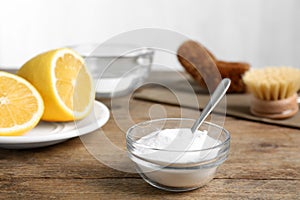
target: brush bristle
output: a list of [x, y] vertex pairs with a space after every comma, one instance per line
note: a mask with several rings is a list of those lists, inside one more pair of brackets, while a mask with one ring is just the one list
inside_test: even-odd
[[256, 97], [263, 100], [278, 100], [285, 99], [291, 96], [297, 92], [300, 88], [300, 69], [289, 67], [268, 67], [263, 69], [253, 69], [245, 73], [243, 80], [246, 85], [248, 90]]

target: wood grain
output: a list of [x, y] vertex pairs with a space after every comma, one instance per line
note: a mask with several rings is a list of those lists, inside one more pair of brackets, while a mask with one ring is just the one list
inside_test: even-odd
[[4, 186], [0, 193], [2, 199], [10, 198], [13, 196], [22, 199], [26, 198], [29, 199], [67, 199], [171, 199], [209, 199], [296, 199], [299, 186], [295, 181], [277, 180], [254, 180], [232, 179], [214, 179], [209, 185], [194, 191], [182, 193], [172, 193], [159, 190], [152, 187], [140, 179], [127, 178], [125, 179], [119, 178], [121, 179], [19, 179], [15, 180], [13, 184], [7, 181], [3, 182]]
[[[147, 184], [136, 173], [127, 173], [111, 169], [94, 158], [86, 149], [79, 138], [75, 138], [60, 144], [44, 148], [25, 150], [12, 150], [0, 149], [0, 199], [300, 199], [300, 130], [278, 126], [237, 119], [232, 117], [226, 117], [225, 128], [231, 132], [231, 144], [230, 155], [227, 161], [219, 168], [215, 179], [206, 186], [194, 191], [182, 193], [169, 193], [154, 188]], [[161, 105], [134, 99], [118, 98], [114, 105], [122, 105], [129, 104], [129, 113], [120, 106], [113, 109], [118, 109], [116, 119], [112, 116], [108, 123], [101, 129], [113, 143], [125, 150], [125, 135], [124, 131], [130, 124], [162, 116], [173, 117], [179, 117], [183, 115], [195, 119], [199, 114], [197, 110], [167, 105]], [[112, 104], [110, 100], [102, 100], [108, 107]], [[114, 156], [114, 153], [106, 152], [108, 156]], [[160, 112], [161, 107], [165, 112]]]

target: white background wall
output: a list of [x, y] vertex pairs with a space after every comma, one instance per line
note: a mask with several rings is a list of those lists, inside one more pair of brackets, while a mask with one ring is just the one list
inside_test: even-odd
[[[300, 0], [294, 0], [161, 0], [0, 0], [0, 67], [18, 67], [31, 57], [43, 51], [67, 45], [96, 42], [102, 42], [113, 36], [129, 30], [148, 27], [169, 29], [183, 34], [202, 43], [207, 47], [220, 59], [233, 60], [241, 60], [250, 62], [253, 67], [261, 67], [265, 65], [291, 65], [300, 68]], [[177, 69], [182, 69], [178, 63], [173, 60], [169, 62]]]

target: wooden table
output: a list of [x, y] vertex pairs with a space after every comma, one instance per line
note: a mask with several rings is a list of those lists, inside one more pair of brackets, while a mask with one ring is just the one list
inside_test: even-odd
[[[204, 187], [190, 192], [178, 193], [172, 193], [159, 190], [147, 184], [137, 174], [118, 171], [110, 168], [95, 159], [87, 150], [79, 138], [72, 139], [60, 144], [43, 148], [24, 150], [12, 150], [0, 149], [0, 199], [112, 199], [300, 199], [300, 130], [248, 121], [230, 117], [226, 117], [225, 128], [231, 132], [231, 144], [230, 155], [227, 161], [220, 167], [214, 180]], [[154, 111], [161, 107], [152, 103], [131, 98], [129, 109], [133, 122], [139, 122], [149, 119], [149, 108], [152, 118], [159, 117], [160, 113]], [[125, 150], [125, 139], [124, 134], [116, 124], [112, 115], [110, 119], [102, 129], [111, 141]], [[162, 105], [165, 111], [163, 114], [169, 117], [181, 117], [182, 109], [187, 117], [196, 118], [200, 113], [196, 110], [168, 105]], [[122, 122], [123, 118], [126, 127], [127, 112], [123, 112], [121, 106], [113, 109], [121, 109], [117, 114]], [[123, 97], [113, 100], [122, 104], [128, 103]], [[101, 101], [111, 108], [111, 100], [101, 100]], [[156, 76], [155, 77], [165, 77], [164, 73]]]

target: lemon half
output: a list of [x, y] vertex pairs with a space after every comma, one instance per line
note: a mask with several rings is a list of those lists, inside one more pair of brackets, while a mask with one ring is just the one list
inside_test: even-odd
[[36, 87], [44, 100], [45, 110], [41, 120], [50, 121], [68, 121], [81, 119], [88, 115], [92, 108], [95, 97], [95, 93], [92, 78], [87, 68], [85, 67], [83, 58], [73, 50], [66, 48], [60, 48], [40, 54], [31, 59], [22, 66], [17, 73], [18, 75], [23, 77]]
[[0, 72], [0, 136], [14, 136], [23, 135], [23, 134], [36, 126], [40, 120], [44, 110], [44, 106], [42, 98], [39, 93], [29, 82], [22, 78], [10, 73], [4, 72]]

